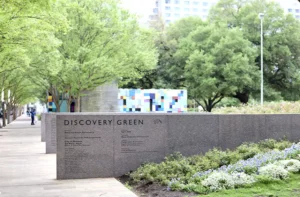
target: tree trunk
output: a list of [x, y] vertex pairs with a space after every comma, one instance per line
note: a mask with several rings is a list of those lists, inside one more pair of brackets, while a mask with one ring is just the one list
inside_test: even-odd
[[6, 125], [6, 114], [4, 109], [5, 105], [3, 101], [2, 104], [2, 114], [3, 112], [2, 117], [3, 122], [2, 123], [3, 127], [7, 126]]
[[56, 112], [60, 112], [60, 94], [56, 89], [51, 87], [48, 91], [51, 93], [53, 102], [55, 103], [56, 107]]
[[17, 117], [20, 117], [22, 114], [22, 108], [24, 107], [19, 108], [19, 106], [17, 106]]
[[11, 108], [10, 104], [7, 104], [7, 124], [10, 124], [11, 122], [10, 114]]
[[67, 112], [70, 112], [70, 106], [71, 108], [72, 99], [70, 95], [67, 101]]
[[19, 115], [17, 116], [21, 116], [22, 115], [22, 111], [24, 115], [25, 113], [25, 111], [23, 111], [23, 106], [21, 106], [21, 108], [19, 110]]
[[17, 115], [16, 112], [17, 114], [16, 109], [16, 105], [14, 103], [13, 108], [13, 120], [16, 120], [17, 116]]
[[210, 112], [212, 111], [213, 105], [210, 103], [209, 103], [205, 105], [205, 109], [206, 107], [205, 111]]
[[81, 105], [80, 101], [80, 97], [78, 94], [76, 100], [77, 98], [76, 107], [75, 109], [77, 109], [74, 111], [79, 112], [80, 112], [80, 105]]
[[204, 100], [205, 105], [205, 109], [204, 110], [208, 112], [211, 112], [212, 110], [216, 105], [217, 104], [225, 97], [222, 96], [218, 97], [218, 95], [216, 95], [213, 99], [209, 99], [205, 101]]
[[59, 100], [57, 101], [56, 99], [54, 102], [56, 106], [56, 112], [60, 112], [60, 105]]

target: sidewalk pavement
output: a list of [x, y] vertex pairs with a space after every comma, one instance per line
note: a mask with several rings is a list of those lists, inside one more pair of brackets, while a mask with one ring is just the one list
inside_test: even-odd
[[0, 129], [0, 197], [137, 197], [134, 193], [129, 190], [117, 180], [113, 178], [86, 179], [68, 180], [56, 180], [56, 154], [45, 154], [45, 142], [40, 142], [41, 136], [40, 121], [35, 125], [30, 125], [31, 122], [29, 117], [22, 116], [4, 128]]

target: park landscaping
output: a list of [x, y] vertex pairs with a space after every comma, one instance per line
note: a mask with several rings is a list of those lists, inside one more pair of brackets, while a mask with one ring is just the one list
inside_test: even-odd
[[215, 108], [213, 111], [214, 114], [298, 114], [300, 110], [300, 102], [298, 101], [294, 102], [282, 101], [280, 102], [266, 102], [262, 107], [261, 105], [257, 103], [253, 104], [234, 106], [228, 107], [223, 107]]
[[122, 179], [130, 187], [138, 192], [140, 196], [154, 196], [156, 193], [159, 196], [200, 196], [204, 195], [211, 196], [261, 196], [285, 196], [293, 194], [300, 194], [299, 186], [300, 175], [299, 177], [300, 165], [300, 144], [292, 143], [286, 140], [277, 140], [269, 139], [254, 143], [245, 143], [241, 145], [234, 150], [221, 150], [216, 148], [209, 151], [203, 155], [201, 154], [188, 157], [184, 157], [179, 153], [175, 153], [165, 158], [165, 160], [159, 164], [153, 163], [148, 163], [143, 165], [135, 171], [129, 174], [126, 179]]

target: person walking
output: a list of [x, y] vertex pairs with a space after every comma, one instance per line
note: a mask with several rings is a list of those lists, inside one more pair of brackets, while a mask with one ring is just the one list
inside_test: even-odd
[[33, 108], [30, 113], [31, 117], [31, 125], [35, 125], [34, 121], [35, 117], [35, 111]]

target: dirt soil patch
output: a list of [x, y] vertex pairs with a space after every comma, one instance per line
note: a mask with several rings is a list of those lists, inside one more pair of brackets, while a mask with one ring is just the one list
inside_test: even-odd
[[179, 192], [168, 191], [166, 186], [163, 186], [159, 184], [151, 182], [141, 182], [137, 184], [133, 184], [130, 180], [129, 176], [125, 175], [117, 178], [119, 181], [125, 185], [126, 185], [126, 183], [130, 185], [132, 187], [130, 188], [137, 196], [142, 197], [193, 197], [197, 196], [197, 195], [193, 193]]

